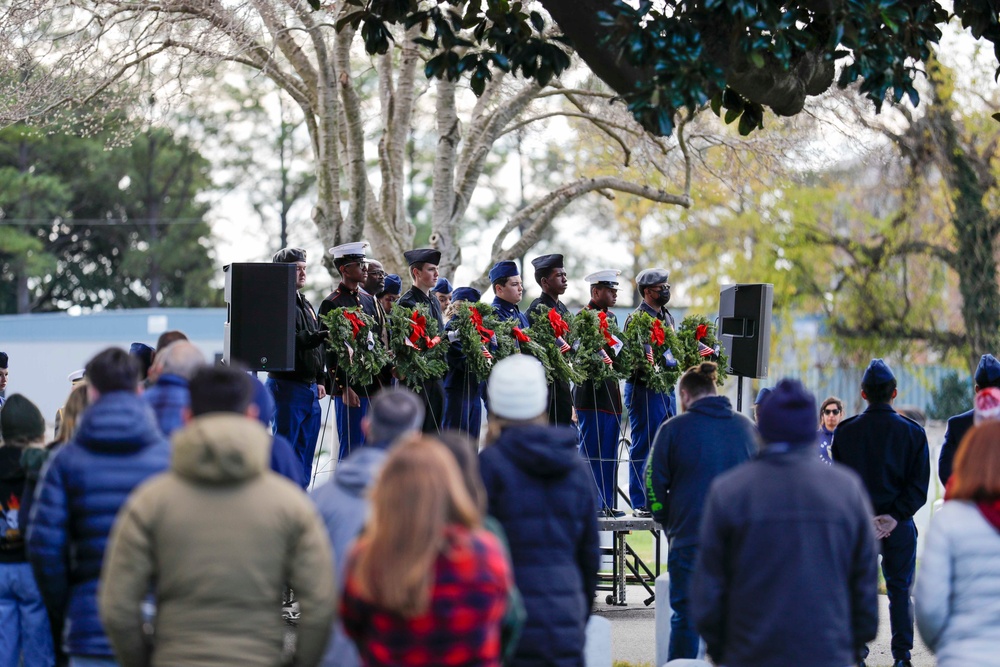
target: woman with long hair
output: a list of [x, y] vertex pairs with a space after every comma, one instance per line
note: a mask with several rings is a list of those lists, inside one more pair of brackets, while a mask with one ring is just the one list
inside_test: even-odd
[[997, 556], [1000, 551], [1000, 422], [992, 421], [974, 426], [964, 437], [958, 449], [944, 505], [933, 517], [918, 576], [915, 593], [917, 626], [925, 642], [936, 654], [938, 667], [955, 667], [1000, 665], [1000, 561]]
[[341, 612], [345, 629], [357, 645], [363, 664], [369, 667], [435, 665], [495, 666], [500, 664], [500, 624], [512, 576], [497, 538], [482, 529], [480, 510], [471, 498], [452, 455], [437, 441], [418, 437], [396, 445], [388, 457], [371, 494], [371, 521], [349, 556]]

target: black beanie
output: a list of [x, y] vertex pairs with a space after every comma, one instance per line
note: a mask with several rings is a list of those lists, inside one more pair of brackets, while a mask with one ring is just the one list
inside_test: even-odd
[[6, 444], [22, 441], [27, 442], [32, 442], [42, 439], [45, 434], [46, 425], [43, 417], [37, 406], [21, 394], [14, 394], [7, 399], [0, 411], [0, 432]]
[[790, 444], [812, 444], [818, 441], [817, 410], [815, 398], [799, 381], [791, 379], [782, 379], [772, 390], [765, 400], [757, 406], [757, 419], [759, 433], [767, 443], [783, 442]]

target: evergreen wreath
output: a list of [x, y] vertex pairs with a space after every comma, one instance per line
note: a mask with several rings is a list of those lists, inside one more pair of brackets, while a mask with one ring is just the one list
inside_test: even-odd
[[[456, 303], [456, 311], [449, 325], [449, 338], [452, 344], [460, 345], [470, 373], [480, 382], [486, 381], [492, 368], [494, 353], [498, 346], [498, 336], [495, 330], [499, 323], [490, 305], [480, 302], [474, 303], [464, 301]], [[454, 339], [450, 338], [454, 334]]]
[[517, 319], [507, 319], [499, 321], [494, 330], [497, 338], [497, 349], [494, 353], [494, 363], [514, 354], [524, 353], [539, 360], [545, 370], [547, 381], [551, 383], [551, 370], [545, 350], [525, 332], [521, 330]]
[[[674, 386], [682, 371], [681, 359], [674, 355], [679, 350], [679, 342], [670, 327], [647, 313], [640, 310], [631, 314], [624, 333], [626, 349], [622, 363], [631, 370], [634, 378], [657, 393], [666, 393]], [[673, 359], [673, 364], [667, 361]]]
[[427, 304], [418, 304], [412, 309], [397, 305], [393, 308], [389, 317], [390, 349], [394, 356], [396, 372], [400, 380], [410, 389], [419, 393], [426, 381], [440, 379], [447, 373], [448, 367], [445, 356], [448, 343], [447, 338], [442, 339], [436, 318], [431, 316]]
[[541, 306], [533, 313], [529, 317], [531, 324], [526, 333], [541, 347], [548, 361], [546, 366], [547, 378], [550, 383], [556, 380], [578, 383], [583, 380], [583, 376], [577, 372], [569, 362], [567, 352], [572, 351], [567, 339], [572, 329], [573, 316], [562, 317], [555, 311], [545, 306]]
[[624, 346], [615, 354], [610, 338], [613, 337], [624, 343], [624, 338], [613, 318], [598, 310], [584, 309], [573, 320], [573, 339], [578, 342], [572, 359], [573, 367], [584, 380], [597, 383], [609, 379], [617, 380], [626, 377], [629, 369], [624, 365]]
[[346, 375], [348, 384], [355, 386], [366, 386], [373, 383], [381, 370], [390, 362], [390, 357], [379, 336], [375, 335], [375, 322], [372, 317], [364, 313], [360, 307], [333, 309], [322, 316], [325, 326], [329, 329], [328, 345], [338, 359], [338, 366]]
[[679, 348], [674, 350], [683, 371], [695, 366], [705, 361], [713, 361], [718, 365], [717, 376], [717, 385], [722, 386], [727, 376], [728, 359], [721, 343], [717, 338], [715, 325], [705, 317], [700, 315], [688, 315], [682, 322], [676, 334], [679, 344]]

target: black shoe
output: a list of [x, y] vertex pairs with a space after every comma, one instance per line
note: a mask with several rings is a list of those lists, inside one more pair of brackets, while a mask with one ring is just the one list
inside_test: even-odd
[[913, 667], [911, 661], [907, 659], [899, 659], [894, 661], [893, 667]]
[[618, 509], [614, 509], [608, 508], [611, 517], [616, 518], [620, 518], [625, 516], [625, 511]]
[[649, 518], [652, 516], [651, 512], [648, 508], [644, 507], [640, 507], [638, 508], [634, 508], [632, 513], [635, 518]]

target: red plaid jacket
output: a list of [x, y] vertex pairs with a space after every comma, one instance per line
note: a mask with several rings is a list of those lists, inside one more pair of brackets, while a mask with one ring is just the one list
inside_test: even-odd
[[365, 547], [362, 538], [350, 556], [340, 610], [345, 631], [356, 643], [364, 665], [371, 667], [467, 666], [497, 667], [500, 663], [500, 622], [505, 610], [507, 593], [512, 583], [512, 577], [501, 547], [495, 537], [484, 530], [470, 531], [464, 527], [452, 526], [447, 529], [446, 551], [437, 557], [429, 609], [421, 616], [408, 618], [382, 610], [362, 598], [353, 572], [358, 553]]

